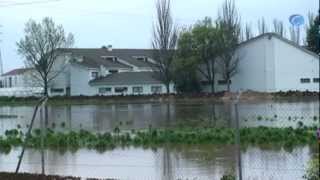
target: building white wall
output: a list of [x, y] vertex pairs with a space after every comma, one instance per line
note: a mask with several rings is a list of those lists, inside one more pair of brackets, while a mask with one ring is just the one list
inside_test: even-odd
[[97, 94], [97, 89], [89, 85], [89, 81], [91, 80], [91, 72], [94, 70], [90, 70], [87, 68], [79, 65], [73, 64], [70, 67], [70, 84], [71, 96], [76, 96], [83, 95], [92, 96]]
[[[272, 35], [267, 35], [265, 36], [243, 45], [238, 49], [237, 53], [240, 58], [238, 73], [232, 78], [231, 91], [235, 92], [241, 90], [243, 91], [250, 90], [262, 92], [295, 91], [295, 90], [302, 91], [318, 91], [318, 83], [313, 82], [313, 78], [319, 78], [319, 72], [318, 57], [296, 47]], [[310, 83], [301, 83], [300, 78], [310, 78]]]
[[267, 58], [272, 58], [273, 54], [269, 55], [267, 54], [273, 52], [266, 46], [272, 46], [272, 44], [268, 41], [258, 39], [252, 42], [247, 43], [240, 46], [236, 53], [240, 60], [238, 67], [238, 71], [236, 75], [231, 79], [232, 82], [230, 87], [233, 92], [241, 90], [244, 91], [248, 90], [259, 91], [263, 92], [268, 90], [267, 85], [271, 85], [270, 79], [267, 83], [268, 76], [267, 78], [267, 73], [266, 69], [270, 69], [272, 67], [267, 67], [272, 65], [265, 63], [271, 59]]
[[[1, 79], [3, 86], [4, 87], [0, 88], [0, 96], [14, 96], [18, 97], [33, 96], [37, 96], [42, 92], [42, 88], [38, 85], [36, 85], [35, 81], [31, 76], [31, 71], [28, 71], [21, 74], [2, 76]], [[11, 77], [11, 88], [9, 85], [9, 80]]]
[[[274, 50], [275, 48], [275, 61], [276, 65], [275, 72], [275, 77], [276, 75], [275, 81], [276, 91], [287, 91], [292, 90], [307, 91], [305, 90], [312, 91], [318, 91], [319, 84], [313, 82], [313, 78], [319, 78], [319, 61], [317, 57], [293, 46], [286, 43], [276, 38], [272, 38], [275, 44]], [[301, 83], [300, 80], [302, 78], [310, 78], [310, 83]]]

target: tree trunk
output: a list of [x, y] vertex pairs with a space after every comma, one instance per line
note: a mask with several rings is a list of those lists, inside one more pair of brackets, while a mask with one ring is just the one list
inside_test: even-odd
[[211, 85], [211, 93], [215, 94], [213, 93], [215, 92], [214, 85], [214, 81], [212, 79], [210, 83]]
[[170, 92], [170, 83], [167, 83], [165, 84], [166, 88], [166, 92], [169, 96]]
[[211, 62], [211, 66], [212, 70], [211, 69], [212, 73], [212, 77], [211, 82], [212, 80], [211, 85], [211, 91], [214, 95], [215, 93], [215, 63], [213, 62]]
[[47, 97], [48, 97], [48, 82], [46, 78], [44, 80], [44, 96]]
[[230, 92], [230, 89], [231, 82], [230, 78], [231, 80], [229, 73], [227, 76], [227, 91]]

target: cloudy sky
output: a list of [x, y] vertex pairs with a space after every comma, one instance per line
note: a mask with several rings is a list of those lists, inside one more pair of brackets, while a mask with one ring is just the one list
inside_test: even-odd
[[[31, 18], [39, 22], [44, 17], [48, 16], [53, 18], [56, 23], [62, 24], [67, 32], [72, 32], [75, 37], [75, 47], [86, 47], [93, 48], [111, 44], [115, 48], [150, 48], [151, 42], [152, 23], [154, 16], [155, 4], [155, 0], [0, 0], [0, 33], [0, 40], [1, 38], [0, 47], [3, 61], [4, 71], [23, 66], [23, 59], [17, 53], [16, 42], [23, 37], [24, 24]], [[235, 0], [238, 9], [242, 17], [243, 22], [251, 23], [253, 27], [256, 26], [258, 18], [264, 17], [271, 26], [272, 19], [276, 18], [283, 21], [289, 26], [288, 19], [289, 16], [297, 13], [302, 15], [306, 18], [308, 12], [317, 12], [317, 0]], [[174, 18], [179, 26], [187, 26], [192, 24], [198, 20], [208, 16], [215, 18], [224, 0], [172, 0], [172, 9]]]

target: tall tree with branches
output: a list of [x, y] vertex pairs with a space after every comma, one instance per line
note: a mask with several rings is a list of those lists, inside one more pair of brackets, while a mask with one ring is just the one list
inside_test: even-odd
[[[33, 20], [29, 20], [24, 29], [25, 35], [17, 44], [18, 49], [18, 53], [25, 58], [25, 62], [26, 66], [33, 69], [34, 73], [32, 73], [33, 81], [43, 87], [43, 92], [44, 96], [48, 96], [48, 89], [50, 84], [58, 75], [62, 70], [62, 66], [65, 62], [57, 62], [58, 57], [62, 52], [57, 50], [60, 48], [65, 48], [69, 47], [73, 45], [74, 41], [73, 35], [70, 32], [67, 36], [62, 26], [63, 25], [56, 25], [51, 18], [45, 17], [40, 24]], [[59, 64], [59, 67], [54, 67]]]
[[178, 30], [176, 26], [173, 21], [171, 14], [171, 5], [170, 0], [158, 0], [156, 4], [157, 16], [157, 20], [154, 24], [153, 29], [153, 35], [152, 46], [154, 50], [154, 59], [156, 62], [155, 67], [158, 74], [161, 80], [166, 86], [166, 91], [169, 95], [170, 91], [170, 84], [173, 79], [173, 63], [175, 55], [175, 50], [177, 45], [178, 37]]
[[219, 57], [219, 64], [220, 64], [219, 68], [222, 76], [227, 86], [228, 91], [230, 91], [231, 78], [238, 72], [237, 69], [238, 69], [239, 57], [236, 56], [236, 50], [238, 46], [240, 41], [241, 31], [241, 23], [240, 16], [238, 13], [233, 0], [226, 0], [222, 7], [222, 12], [219, 16], [217, 21], [217, 25], [219, 30], [218, 40], [221, 50]]
[[282, 21], [275, 19], [273, 21], [273, 32], [281, 36], [282, 37], [284, 37], [286, 32], [285, 31], [284, 25]]
[[290, 26], [289, 28], [290, 36], [290, 40], [296, 43], [297, 44], [299, 44], [300, 40], [299, 38], [300, 36], [300, 30], [298, 27], [297, 30], [294, 26]]
[[245, 40], [248, 40], [252, 38], [253, 36], [253, 34], [252, 29], [250, 24], [246, 24], [245, 27], [244, 32]]
[[262, 18], [258, 20], [258, 30], [259, 34], [264, 34], [268, 32], [268, 29], [267, 24], [263, 16]]
[[220, 50], [220, 46], [216, 40], [217, 38], [217, 30], [213, 24], [211, 18], [207, 17], [203, 20], [198, 22], [191, 28], [181, 33], [179, 38], [178, 45], [177, 57], [180, 64], [184, 65], [184, 69], [179, 72], [188, 71], [188, 75], [194, 75], [192, 81], [187, 81], [196, 84], [195, 77], [196, 79], [199, 73], [199, 80], [203, 82], [210, 86], [211, 93], [215, 93], [215, 77], [217, 68], [216, 67], [216, 61]]

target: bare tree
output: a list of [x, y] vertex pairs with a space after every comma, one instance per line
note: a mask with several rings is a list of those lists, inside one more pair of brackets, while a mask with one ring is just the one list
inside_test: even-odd
[[300, 43], [300, 30], [299, 26], [298, 28], [293, 27], [295, 26], [290, 26], [289, 31], [290, 29], [290, 37], [291, 41], [292, 41], [299, 45]]
[[177, 28], [172, 19], [171, 12], [171, 5], [170, 0], [158, 0], [156, 4], [157, 16], [157, 20], [153, 27], [153, 37], [152, 44], [154, 51], [154, 59], [156, 62], [155, 68], [159, 74], [161, 81], [165, 84], [167, 93], [170, 93], [170, 84], [173, 79], [173, 62], [178, 39], [178, 32]]
[[265, 20], [263, 16], [259, 21], [258, 19], [258, 30], [259, 34], [264, 34], [268, 32], [268, 28]]
[[283, 22], [276, 19], [274, 19], [273, 22], [273, 32], [274, 32], [281, 36], [282, 37], [286, 36], [285, 35], [285, 30]]
[[219, 70], [220, 68], [222, 76], [224, 79], [225, 83], [227, 86], [228, 91], [230, 91], [231, 78], [237, 73], [239, 59], [236, 55], [236, 50], [240, 40], [241, 30], [241, 23], [240, 16], [238, 13], [233, 0], [226, 0], [222, 7], [222, 14], [220, 14], [217, 23], [219, 29], [221, 33], [218, 39], [221, 47], [222, 52], [219, 57], [220, 57], [219, 63], [220, 63]]
[[40, 84], [43, 88], [43, 94], [48, 97], [48, 88], [50, 84], [58, 75], [62, 71], [61, 67], [55, 69], [54, 66], [62, 62], [57, 62], [58, 56], [62, 54], [58, 49], [72, 46], [74, 42], [73, 35], [69, 33], [67, 37], [61, 24], [56, 26], [51, 18], [45, 17], [41, 23], [37, 23], [33, 20], [29, 20], [25, 27], [25, 37], [20, 40], [17, 44], [18, 48], [18, 53], [25, 58], [25, 62], [26, 66], [34, 69], [33, 77], [35, 81]]
[[245, 40], [248, 40], [252, 38], [253, 36], [252, 29], [250, 24], [246, 24], [245, 27], [244, 34], [245, 32]]

